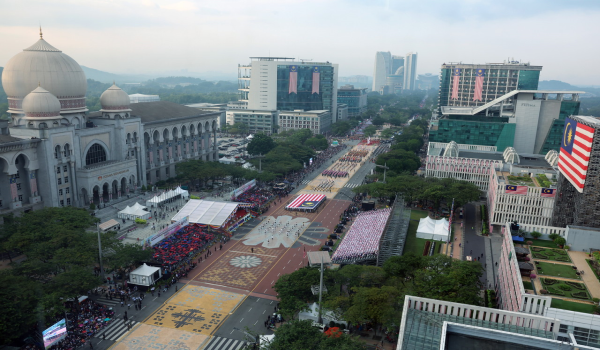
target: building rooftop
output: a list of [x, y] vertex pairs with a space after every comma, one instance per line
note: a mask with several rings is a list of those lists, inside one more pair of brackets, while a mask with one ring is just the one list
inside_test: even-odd
[[[132, 117], [133, 116], [141, 118], [142, 122], [148, 123], [149, 122], [155, 122], [172, 119], [179, 118], [206, 116], [213, 115], [218, 112], [205, 112], [198, 109], [182, 105], [167, 101], [157, 101], [155, 102], [142, 102], [130, 105]], [[90, 113], [90, 117], [98, 117], [103, 114], [100, 112]]]
[[9, 135], [1, 134], [0, 135], [0, 144], [23, 141], [28, 141], [30, 140], [14, 137]]

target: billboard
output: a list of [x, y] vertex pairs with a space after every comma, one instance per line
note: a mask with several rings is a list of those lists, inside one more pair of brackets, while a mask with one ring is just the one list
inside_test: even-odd
[[65, 338], [67, 334], [66, 319], [63, 319], [58, 322], [42, 332], [43, 340], [45, 349], [47, 349], [59, 341]]
[[155, 235], [148, 238], [147, 243], [151, 246], [155, 245], [164, 239], [169, 237], [181, 229], [189, 224], [188, 217], [189, 216], [185, 216], [185, 217], [171, 224], [161, 231]]

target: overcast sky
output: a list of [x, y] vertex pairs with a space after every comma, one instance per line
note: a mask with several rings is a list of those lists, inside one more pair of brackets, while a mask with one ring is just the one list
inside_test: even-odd
[[452, 0], [214, 0], [210, 1], [124, 0], [0, 0], [0, 66], [4, 66], [10, 58], [36, 41], [38, 37], [38, 23], [42, 24], [45, 40], [75, 59], [79, 64], [114, 73], [153, 73], [186, 69], [193, 72], [220, 72], [233, 78], [237, 77], [237, 64], [249, 62], [248, 56], [283, 56], [339, 63], [340, 76], [359, 75], [373, 75], [375, 51], [390, 51], [397, 56], [418, 51], [418, 73], [439, 73], [440, 65], [445, 62], [481, 63], [500, 62], [509, 57], [543, 67], [541, 80], [560, 80], [575, 84], [600, 85], [598, 36], [600, 32], [600, 1], [596, 0]]

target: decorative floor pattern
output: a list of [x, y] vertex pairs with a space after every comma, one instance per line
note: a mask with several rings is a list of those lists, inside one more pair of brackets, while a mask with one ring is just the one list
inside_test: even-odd
[[251, 290], [253, 285], [266, 273], [285, 251], [281, 249], [267, 249], [260, 247], [252, 247], [239, 244], [232, 250], [228, 251], [215, 262], [211, 265], [210, 269], [196, 277], [195, 280], [201, 282], [212, 283], [247, 290]]
[[281, 215], [276, 218], [272, 216], [265, 217], [260, 224], [244, 237], [243, 245], [260, 246], [267, 248], [278, 248], [282, 246], [289, 249], [297, 239], [310, 224], [310, 220], [304, 217], [293, 217], [289, 215]]
[[172, 304], [192, 308], [199, 308], [210, 311], [216, 312], [229, 313], [243, 300], [244, 296], [241, 294], [228, 292], [216, 289], [190, 285], [187, 285], [183, 288], [168, 301], [168, 304]]
[[207, 335], [169, 328], [159, 327], [146, 324], [139, 324], [135, 329], [130, 332], [127, 336], [113, 346], [111, 349], [118, 350], [169, 350], [173, 349], [182, 350], [199, 350], [203, 348], [209, 339]]

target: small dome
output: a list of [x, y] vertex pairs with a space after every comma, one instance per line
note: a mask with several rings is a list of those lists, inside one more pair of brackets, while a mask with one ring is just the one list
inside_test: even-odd
[[102, 107], [102, 111], [107, 112], [126, 111], [130, 111], [130, 100], [129, 95], [120, 88], [114, 83], [110, 88], [103, 92], [100, 98], [100, 102]]
[[23, 100], [22, 105], [26, 118], [49, 118], [60, 117], [61, 105], [59, 99], [43, 88], [38, 86], [38, 87], [26, 96]]

